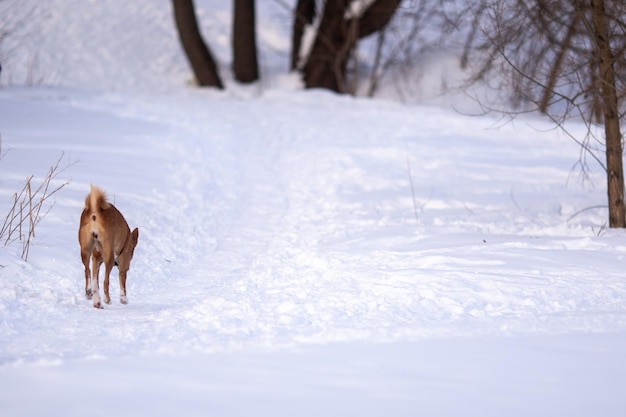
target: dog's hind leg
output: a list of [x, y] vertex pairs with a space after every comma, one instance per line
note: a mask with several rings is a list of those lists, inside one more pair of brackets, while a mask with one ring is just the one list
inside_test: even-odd
[[89, 267], [90, 257], [90, 251], [81, 251], [81, 256], [82, 262], [84, 266], [85, 282], [85, 294], [87, 299], [92, 299], [92, 291], [90, 283], [90, 278], [91, 272]]
[[105, 267], [104, 290], [104, 302], [109, 305], [111, 301], [109, 293], [109, 282], [110, 274], [112, 270], [113, 266], [113, 262], [107, 262], [109, 261], [105, 262]]
[[103, 308], [100, 300], [99, 289], [99, 270], [101, 265], [103, 261], [102, 256], [94, 251], [92, 258], [92, 274], [91, 287], [93, 295], [93, 303], [94, 307], [99, 309]]

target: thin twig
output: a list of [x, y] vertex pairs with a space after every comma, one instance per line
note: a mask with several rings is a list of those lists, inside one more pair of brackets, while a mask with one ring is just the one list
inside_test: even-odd
[[409, 179], [412, 196], [413, 205], [415, 218], [418, 226], [419, 226], [419, 219], [417, 210], [417, 206], [415, 193], [414, 188], [412, 175], [410, 165], [409, 157], [407, 156], [406, 160], [407, 164], [408, 175]]
[[571, 220], [584, 212], [591, 210], [604, 208], [605, 209], [609, 207], [606, 205], [594, 205], [596, 206], [592, 206], [584, 208], [578, 211], [572, 215], [567, 219], [567, 222], [571, 221]]

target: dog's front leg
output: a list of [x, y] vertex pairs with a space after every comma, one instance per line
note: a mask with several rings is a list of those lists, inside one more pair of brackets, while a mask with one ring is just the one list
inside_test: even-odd
[[98, 253], [98, 255], [94, 253], [92, 257], [92, 273], [91, 288], [93, 295], [93, 303], [94, 307], [99, 309], [103, 308], [100, 300], [99, 289], [99, 270], [102, 263], [102, 258]]

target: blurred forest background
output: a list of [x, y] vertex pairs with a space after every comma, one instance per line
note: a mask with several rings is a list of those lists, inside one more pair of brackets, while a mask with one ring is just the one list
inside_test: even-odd
[[[183, 54], [172, 54], [164, 45], [160, 56], [144, 68], [148, 78], [151, 66], [172, 67], [173, 58], [186, 61], [194, 85], [222, 89], [235, 84], [263, 85], [270, 64], [263, 61], [268, 57], [259, 44], [283, 57], [283, 72], [297, 78], [300, 88], [321, 88], [344, 94], [372, 97], [394, 97], [402, 101], [413, 102], [425, 85], [433, 81], [432, 72], [449, 72], [436, 80], [442, 95], [454, 90], [476, 101], [484, 112], [497, 112], [512, 117], [523, 113], [538, 112], [549, 118], [581, 147], [580, 168], [585, 173], [590, 157], [606, 170], [610, 227], [626, 227], [624, 188], [622, 130], [626, 89], [626, 6], [622, 0], [478, 0], [332, 0], [231, 0], [162, 0], [163, 14], [147, 9], [145, 18], [175, 32]], [[55, 1], [0, 0], [0, 85], [39, 85], [54, 84], [60, 65], [51, 65], [45, 51], [46, 42], [62, 42], [62, 38], [49, 40], [46, 23], [55, 12]], [[80, 48], [97, 48], [108, 30], [125, 30], [114, 25], [115, 19], [124, 20], [124, 12], [115, 2], [94, 2], [93, 7], [111, 8], [111, 22], [93, 22], [95, 33], [84, 35], [84, 45], [67, 45], [68, 53], [80, 53]], [[259, 8], [282, 27], [274, 39], [259, 40]], [[571, 119], [585, 122], [588, 128], [585, 138], [568, 134], [567, 121]], [[66, 20], [70, 31], [74, 17], [67, 8], [57, 20]], [[222, 13], [224, 3], [229, 3], [230, 13]], [[27, 67], [24, 77], [14, 68]], [[94, 71], [108, 71], [112, 68], [94, 68]], [[424, 64], [444, 61], [445, 65]]]

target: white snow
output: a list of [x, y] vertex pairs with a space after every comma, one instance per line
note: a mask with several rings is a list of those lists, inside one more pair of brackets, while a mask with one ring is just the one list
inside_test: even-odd
[[[492, 117], [467, 117], [448, 108], [345, 97], [321, 91], [302, 91], [293, 75], [286, 76], [289, 21], [279, 3], [258, 1], [263, 81], [249, 88], [236, 85], [229, 77], [228, 31], [231, 2], [220, 0], [196, 1], [206, 37], [219, 58], [228, 87], [224, 92], [189, 87], [190, 74], [177, 43], [167, 0], [105, 1], [52, 0], [38, 3], [40, 42], [29, 38], [1, 63], [0, 115], [3, 157], [0, 161], [0, 216], [6, 215], [12, 196], [32, 173], [38, 182], [63, 152], [62, 169], [55, 183], [68, 181], [35, 231], [28, 262], [21, 261], [17, 245], [0, 248], [0, 412], [2, 416], [167, 415], [266, 416], [319, 415], [400, 416], [622, 416], [626, 403], [626, 325], [625, 232], [607, 229], [606, 192], [602, 169], [589, 160], [591, 175], [583, 182], [577, 166], [580, 149], [543, 119], [526, 117], [509, 124]], [[97, 311], [84, 296], [84, 279], [77, 238], [79, 216], [91, 183], [103, 188], [140, 236], [127, 281], [129, 305], [120, 305], [116, 271], [111, 281], [111, 304]], [[43, 84], [24, 87], [31, 67], [27, 57], [37, 46]], [[581, 133], [584, 127], [571, 124], [572, 131]]]

